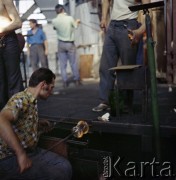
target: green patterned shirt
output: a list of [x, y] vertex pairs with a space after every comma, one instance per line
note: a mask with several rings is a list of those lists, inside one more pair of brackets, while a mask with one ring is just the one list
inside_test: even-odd
[[[39, 136], [38, 135], [38, 116], [37, 101], [33, 96], [31, 93], [27, 92], [27, 89], [14, 95], [8, 102], [2, 111], [7, 109], [11, 110], [15, 119], [15, 120], [12, 124], [13, 129], [20, 141], [22, 146], [25, 148], [34, 148], [36, 145], [38, 141]], [[11, 148], [0, 138], [0, 159], [1, 159], [13, 154], [13, 152]]]

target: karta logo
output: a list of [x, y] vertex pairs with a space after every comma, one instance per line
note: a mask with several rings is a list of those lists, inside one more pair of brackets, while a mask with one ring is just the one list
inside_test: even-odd
[[111, 177], [112, 173], [112, 172], [116, 174], [116, 176], [121, 177], [140, 177], [140, 178], [148, 176], [151, 177], [175, 177], [176, 175], [176, 173], [174, 173], [174, 168], [172, 163], [167, 161], [163, 162], [161, 162], [157, 161], [155, 157], [149, 161], [144, 162], [144, 161], [139, 162], [131, 161], [125, 162], [127, 161], [121, 161], [125, 159], [123, 157], [123, 159], [119, 156], [118, 155], [117, 160], [112, 163], [112, 160], [110, 156], [104, 156], [103, 159], [103, 176], [106, 178]]

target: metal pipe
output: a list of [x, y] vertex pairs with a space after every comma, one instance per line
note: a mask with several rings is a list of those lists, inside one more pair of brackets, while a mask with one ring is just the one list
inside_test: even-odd
[[171, 24], [170, 22], [171, 30], [170, 28], [171, 32], [170, 31], [171, 34], [171, 41], [173, 41], [173, 0], [170, 0], [170, 16]]
[[93, 27], [89, 25], [84, 23], [81, 21], [80, 26], [81, 24], [90, 28], [93, 30], [98, 31], [96, 32], [100, 32], [100, 29], [96, 28]]
[[154, 42], [152, 37], [151, 28], [151, 21], [150, 17], [149, 12], [150, 11], [146, 10], [144, 11], [146, 15], [145, 20], [146, 25], [147, 41], [147, 49], [149, 65], [150, 77], [151, 93], [151, 97], [152, 115], [153, 119], [154, 135], [155, 146], [156, 154], [157, 158], [160, 159], [160, 139], [159, 122], [159, 118], [158, 105], [157, 90], [156, 73], [155, 61], [154, 50]]
[[165, 45], [164, 56], [168, 55], [167, 54], [167, 49], [168, 51], [167, 46], [167, 0], [164, 0], [164, 19], [165, 33]]

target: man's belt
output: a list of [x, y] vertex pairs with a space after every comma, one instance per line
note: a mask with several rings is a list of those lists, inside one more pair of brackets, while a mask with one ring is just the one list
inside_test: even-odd
[[16, 34], [13, 30], [12, 32], [4, 34], [0, 34], [0, 39], [4, 39], [10, 36], [16, 36]]
[[68, 41], [58, 40], [65, 43], [74, 43], [74, 41]]
[[30, 45], [32, 46], [37, 45], [41, 45], [43, 44], [34, 43], [32, 44]]

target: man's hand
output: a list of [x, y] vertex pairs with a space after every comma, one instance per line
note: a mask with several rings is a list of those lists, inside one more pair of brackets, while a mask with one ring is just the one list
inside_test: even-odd
[[45, 120], [40, 120], [39, 123], [39, 130], [45, 133], [50, 131], [54, 128], [53, 127], [49, 121]]
[[138, 29], [134, 30], [131, 31], [132, 36], [131, 43], [133, 45], [137, 44], [140, 40], [143, 34], [143, 32], [142, 32]]
[[127, 29], [128, 31], [128, 36], [131, 41], [131, 44], [132, 46], [138, 43], [140, 40], [144, 32], [144, 30], [140, 28], [135, 30]]
[[21, 174], [22, 173], [32, 166], [32, 162], [31, 159], [29, 159], [26, 153], [27, 152], [22, 152], [24, 153], [19, 153], [21, 154], [17, 155], [17, 161], [19, 166], [19, 170]]
[[75, 21], [78, 26], [81, 22], [81, 20], [80, 19], [76, 19], [76, 21]]
[[100, 23], [100, 28], [105, 32], [106, 32], [107, 26], [107, 21], [104, 19], [102, 19]]

